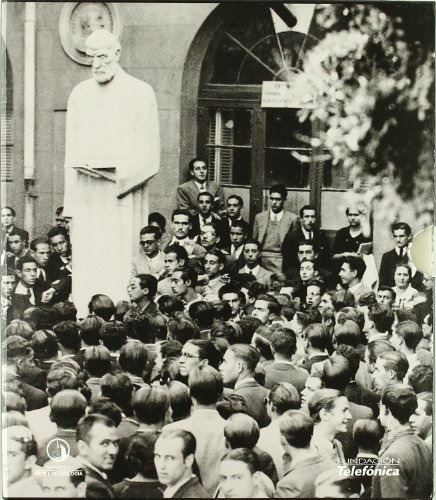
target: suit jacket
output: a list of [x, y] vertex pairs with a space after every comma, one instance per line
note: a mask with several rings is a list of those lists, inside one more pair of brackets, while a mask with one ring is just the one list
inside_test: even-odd
[[291, 465], [288, 471], [280, 481], [278, 482], [276, 490], [275, 497], [282, 498], [314, 498], [315, 494], [314, 478], [322, 472], [332, 467], [332, 463], [327, 461], [318, 455], [319, 456], [310, 457], [296, 463], [295, 465]]
[[381, 259], [379, 275], [379, 280], [380, 286], [384, 285], [385, 286], [391, 287], [395, 286], [394, 278], [394, 274], [395, 270], [397, 264], [403, 263], [407, 263], [409, 259], [408, 259], [407, 255], [403, 257], [398, 256], [395, 248], [383, 254]]
[[112, 486], [108, 480], [104, 479], [104, 477], [97, 472], [86, 465], [82, 465], [85, 471], [86, 491], [86, 498], [115, 498], [115, 494]]
[[274, 385], [283, 382], [292, 383], [299, 393], [305, 388], [305, 382], [309, 375], [307, 371], [287, 363], [283, 363], [279, 361], [275, 361], [265, 367], [265, 387], [268, 389], [272, 389]]
[[24, 382], [22, 384], [22, 393], [27, 405], [27, 411], [36, 410], [47, 406], [48, 402], [47, 395], [42, 391]]
[[[432, 454], [424, 440], [414, 434], [413, 429], [408, 429], [398, 432], [388, 432], [382, 442], [381, 449], [378, 456], [382, 459], [396, 459], [399, 461], [398, 465], [388, 465], [389, 468], [399, 469], [399, 475], [379, 475], [374, 474], [372, 484], [372, 498], [430, 498], [432, 487]], [[377, 465], [377, 469], [383, 469], [384, 465]]]
[[[194, 181], [191, 180], [177, 187], [176, 196], [176, 208], [188, 210], [192, 216], [196, 215], [198, 212], [197, 198], [200, 191]], [[215, 199], [213, 207], [214, 211], [217, 213], [224, 211], [224, 194], [222, 188], [213, 181], [206, 181], [206, 191], [211, 193]]]
[[[268, 284], [272, 273], [261, 266], [257, 274], [257, 276], [255, 276], [257, 281], [266, 284]], [[244, 273], [242, 267], [239, 271], [239, 275]]]
[[264, 402], [264, 399], [268, 396], [269, 390], [262, 386], [255, 381], [243, 380], [234, 391], [237, 395], [238, 394], [245, 398], [248, 410], [248, 414], [256, 420], [261, 428], [265, 427], [269, 424], [270, 420], [268, 416]]
[[[255, 218], [253, 232], [253, 238], [263, 244], [265, 237], [270, 213], [269, 209], [256, 215]], [[285, 210], [279, 225], [279, 237], [282, 244], [288, 231], [288, 230], [292, 228], [297, 218], [297, 215], [291, 212]]]
[[[285, 273], [298, 263], [298, 245], [300, 241], [304, 241], [306, 238], [302, 230], [300, 225], [293, 225], [286, 235], [282, 243], [283, 267], [283, 272]], [[328, 239], [324, 232], [317, 228], [313, 228], [313, 240], [316, 244], [318, 248], [318, 261], [321, 266], [328, 268], [331, 258]]]
[[180, 487], [172, 496], [172, 498], [209, 498], [209, 496], [205, 489], [202, 487], [197, 477], [193, 475], [189, 480]]
[[[149, 261], [143, 251], [141, 251], [134, 260], [132, 266], [132, 277], [141, 274], [151, 274], [156, 276], [156, 269], [152, 270], [150, 267]], [[160, 251], [157, 258], [156, 267], [160, 267], [159, 272], [164, 269], [164, 254]]]
[[36, 281], [33, 287], [33, 291], [35, 300], [35, 304], [31, 303], [28, 296], [14, 293], [11, 298], [11, 304], [8, 310], [8, 321], [15, 319], [22, 319], [23, 314], [25, 310], [31, 307], [37, 306], [41, 305], [41, 300], [43, 292], [49, 288], [49, 284], [46, 282], [40, 282]]
[[166, 426], [164, 430], [184, 429], [190, 432], [195, 436], [197, 444], [195, 455], [195, 459], [198, 465], [202, 481], [207, 494], [212, 495], [218, 485], [219, 472], [219, 468], [222, 456], [225, 454], [225, 439], [224, 434], [225, 420], [221, 418], [217, 411], [213, 410], [195, 410], [189, 418], [184, 420], [174, 422]]

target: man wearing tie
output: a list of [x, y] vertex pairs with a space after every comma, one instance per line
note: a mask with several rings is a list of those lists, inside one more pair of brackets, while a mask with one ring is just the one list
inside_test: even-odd
[[254, 223], [253, 238], [261, 243], [263, 249], [262, 256], [262, 261], [265, 268], [272, 272], [282, 272], [282, 259], [281, 246], [288, 231], [293, 225], [298, 215], [291, 212], [284, 210], [284, 204], [287, 197], [287, 191], [284, 185], [276, 185], [270, 188], [269, 204], [270, 208], [268, 210], [256, 215]]
[[199, 236], [204, 226], [211, 223], [217, 224], [220, 220], [212, 211], [214, 203], [214, 198], [212, 194], [206, 191], [199, 193], [197, 197], [197, 203], [199, 211], [197, 215], [193, 216], [192, 221], [192, 225], [191, 229], [189, 233], [189, 237], [193, 239]]
[[304, 205], [300, 210], [300, 225], [295, 225], [290, 228], [285, 237], [282, 244], [283, 266], [283, 272], [285, 273], [291, 269], [295, 265], [298, 260], [298, 251], [299, 243], [308, 240], [313, 241], [317, 247], [318, 257], [317, 257], [319, 265], [324, 268], [329, 268], [330, 255], [327, 237], [322, 230], [317, 227], [317, 215], [315, 207], [308, 205]]
[[[395, 247], [391, 250], [383, 254], [380, 265], [379, 280], [380, 286], [386, 286], [391, 287], [395, 286], [394, 279], [394, 275], [397, 264], [411, 264], [409, 252], [409, 244], [411, 240], [411, 228], [406, 222], [397, 222], [392, 225], [392, 233], [395, 244]], [[412, 281], [412, 286], [416, 287], [414, 283], [419, 280], [420, 273], [415, 271]]]
[[197, 201], [198, 194], [202, 192], [208, 192], [212, 194], [214, 203], [213, 210], [219, 215], [225, 211], [224, 204], [224, 196], [222, 188], [214, 182], [207, 180], [208, 176], [208, 167], [206, 161], [200, 158], [194, 158], [189, 163], [189, 171], [191, 176], [191, 180], [179, 186], [176, 193], [176, 204], [178, 209], [188, 210], [192, 217], [199, 213]]
[[220, 241], [220, 247], [228, 251], [232, 243], [230, 236], [231, 227], [238, 223], [244, 225], [244, 232], [246, 232], [248, 237], [250, 237], [252, 232], [250, 224], [242, 218], [241, 211], [244, 205], [243, 204], [243, 198], [235, 194], [231, 194], [227, 199], [226, 217], [223, 217], [219, 223]]

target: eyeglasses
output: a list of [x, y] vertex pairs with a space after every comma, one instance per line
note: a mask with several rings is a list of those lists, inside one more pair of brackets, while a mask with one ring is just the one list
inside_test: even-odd
[[150, 240], [148, 241], [141, 241], [138, 243], [142, 246], [151, 245], [157, 242], [154, 240]]
[[189, 353], [183, 352], [182, 352], [180, 356], [181, 358], [183, 357], [187, 359], [196, 359], [194, 358], [200, 359], [200, 357], [198, 356], [193, 355]]

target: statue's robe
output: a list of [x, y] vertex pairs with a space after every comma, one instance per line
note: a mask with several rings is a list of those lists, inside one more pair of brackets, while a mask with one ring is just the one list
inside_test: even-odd
[[[72, 218], [71, 231], [73, 270], [72, 298], [81, 317], [87, 314], [87, 305], [92, 295], [100, 293], [108, 295], [115, 302], [125, 298], [133, 257], [137, 252], [140, 229], [147, 224], [148, 210], [148, 190], [147, 181], [159, 170], [160, 146], [158, 115], [155, 94], [150, 85], [129, 75], [119, 67], [114, 78], [106, 84], [99, 84], [93, 79], [83, 81], [72, 90], [68, 103], [66, 130], [64, 215]], [[93, 169], [115, 169], [115, 173], [109, 174], [116, 182], [87, 175], [75, 169], [86, 165]]]

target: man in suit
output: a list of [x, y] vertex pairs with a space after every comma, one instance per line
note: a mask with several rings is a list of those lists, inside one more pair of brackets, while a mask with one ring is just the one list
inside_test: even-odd
[[165, 273], [162, 278], [158, 283], [158, 293], [161, 295], [172, 295], [171, 282], [172, 273], [178, 268], [184, 267], [189, 264], [189, 259], [187, 251], [183, 246], [177, 244], [166, 246], [164, 253], [164, 265]]
[[198, 291], [207, 302], [219, 301], [219, 289], [228, 282], [228, 276], [224, 276], [226, 272], [226, 256], [220, 250], [214, 249], [210, 249], [207, 253], [204, 259], [204, 268], [208, 281], [206, 285], [198, 288]]
[[244, 398], [247, 404], [248, 412], [258, 423], [260, 428], [268, 425], [270, 420], [264, 403], [265, 399], [268, 395], [268, 390], [264, 387], [257, 383], [254, 377], [255, 370], [260, 358], [258, 351], [252, 346], [245, 344], [233, 344], [227, 348], [219, 369], [223, 377], [223, 381], [225, 386], [234, 388], [234, 392]]
[[366, 269], [366, 265], [364, 261], [361, 257], [353, 256], [344, 258], [339, 273], [340, 282], [344, 289], [348, 289], [354, 295], [356, 303], [357, 303], [360, 297], [365, 294], [371, 292], [371, 289], [367, 287], [363, 284], [362, 279]]
[[166, 487], [164, 494], [164, 498], [208, 498], [207, 492], [201, 485], [197, 477], [193, 473], [193, 467], [196, 448], [196, 439], [192, 433], [188, 431], [180, 429], [163, 431], [156, 442], [154, 452], [154, 460], [159, 482]]
[[318, 223], [316, 209], [310, 205], [305, 205], [300, 210], [300, 220], [301, 224], [297, 224], [293, 225], [284, 238], [281, 249], [283, 257], [283, 273], [294, 266], [298, 259], [298, 249], [300, 242], [308, 241], [313, 241], [317, 248], [317, 261], [320, 266], [324, 268], [328, 268], [330, 259], [329, 243], [325, 234], [322, 230], [317, 227]]
[[[239, 269], [239, 274], [249, 274], [253, 275], [256, 279], [258, 281], [265, 284], [268, 284], [272, 273], [266, 269], [262, 267], [259, 263], [261, 255], [261, 245], [258, 241], [253, 239], [249, 239], [244, 243], [243, 250], [242, 254], [245, 265]], [[262, 256], [263, 258], [263, 251]]]
[[276, 383], [286, 382], [291, 384], [296, 388], [299, 393], [304, 389], [306, 380], [310, 374], [306, 370], [297, 367], [292, 363], [292, 359], [296, 351], [296, 335], [292, 330], [286, 331], [277, 330], [272, 336], [270, 340], [272, 353], [274, 357], [274, 362], [265, 366], [265, 388], [272, 389]]
[[28, 232], [23, 229], [16, 227], [15, 224], [16, 211], [12, 207], [6, 206], [1, 208], [1, 227], [0, 225], [1, 233], [1, 240], [6, 242], [6, 250], [11, 251], [8, 240], [8, 237], [12, 231], [21, 236], [22, 241], [29, 242], [29, 236]]
[[269, 209], [261, 213], [256, 215], [254, 223], [253, 234], [253, 238], [261, 243], [263, 250], [263, 261], [265, 268], [272, 272], [281, 272], [283, 266], [281, 248], [287, 232], [292, 228], [298, 216], [291, 212], [284, 210], [284, 206], [287, 196], [287, 191], [284, 185], [275, 185], [270, 188], [269, 193]]
[[193, 434], [196, 441], [195, 459], [199, 468], [203, 486], [209, 495], [213, 495], [218, 485], [219, 471], [220, 462], [225, 452], [225, 442], [224, 433], [225, 421], [216, 410], [216, 404], [223, 392], [223, 380], [221, 374], [213, 367], [203, 364], [192, 369], [189, 374], [188, 383], [192, 404], [191, 416], [187, 419], [168, 424], [163, 430], [183, 429]]
[[87, 498], [114, 498], [115, 496], [112, 486], [108, 480], [106, 473], [112, 470], [119, 448], [119, 438], [115, 424], [109, 417], [98, 414], [91, 414], [82, 418], [78, 423], [76, 433], [77, 439], [78, 457], [83, 464], [86, 474]]
[[164, 253], [159, 249], [162, 235], [160, 228], [153, 225], [143, 227], [140, 231], [139, 238], [140, 251], [138, 255], [135, 259], [132, 266], [132, 276], [135, 276], [139, 274], [150, 274], [159, 279], [164, 272]]
[[188, 210], [192, 217], [198, 214], [198, 209], [197, 198], [199, 193], [207, 191], [213, 195], [213, 211], [219, 215], [225, 211], [224, 204], [224, 194], [222, 188], [212, 181], [207, 181], [208, 173], [208, 169], [207, 162], [201, 158], [193, 158], [189, 163], [189, 169], [191, 180], [179, 186], [176, 192], [176, 205], [178, 209]]
[[8, 233], [7, 234], [7, 246], [9, 247], [9, 251], [7, 254], [7, 258], [6, 262], [8, 267], [15, 268], [18, 260], [23, 257], [30, 255], [28, 247], [28, 240], [22, 232], [16, 228], [15, 228]]
[[230, 245], [227, 247], [220, 245], [223, 248], [228, 252], [227, 261], [229, 266], [230, 272], [238, 272], [239, 269], [244, 266], [243, 254], [243, 250], [244, 244], [249, 236], [248, 230], [245, 221], [239, 220], [232, 222], [232, 226], [230, 228], [229, 239], [230, 237]]
[[214, 200], [213, 195], [207, 191], [203, 192], [200, 192], [197, 197], [198, 214], [194, 215], [192, 218], [192, 222], [191, 229], [188, 236], [192, 239], [199, 237], [202, 229], [205, 225], [213, 223], [217, 225], [218, 233], [220, 233], [218, 224], [220, 220], [212, 211]]
[[231, 227], [235, 227], [236, 222], [240, 224], [247, 236], [245, 237], [251, 237], [251, 225], [243, 219], [241, 213], [243, 206], [243, 200], [239, 195], [232, 194], [227, 198], [226, 207], [226, 217], [223, 217], [219, 223], [219, 230], [221, 237], [220, 246], [228, 251], [233, 243], [230, 236]]
[[[386, 432], [379, 453], [380, 460], [373, 477], [372, 486], [372, 498], [427, 498], [431, 496], [432, 486], [432, 454], [427, 444], [415, 434], [409, 423], [409, 419], [418, 407], [417, 398], [412, 388], [403, 384], [387, 386], [382, 393], [379, 419]], [[386, 463], [391, 463], [388, 467], [396, 473], [382, 475], [377, 473], [377, 469], [384, 469]], [[392, 464], [390, 459], [395, 459], [396, 464]]]
[[321, 362], [328, 358], [328, 347], [331, 346], [331, 337], [325, 326], [318, 323], [314, 323], [307, 326], [304, 332], [305, 340], [305, 349], [307, 356], [306, 360], [300, 366], [309, 373], [311, 373], [312, 364]]
[[72, 279], [71, 247], [68, 230], [61, 226], [55, 226], [48, 231], [47, 236], [52, 252], [47, 265], [47, 272], [50, 277], [55, 293], [56, 301], [67, 301], [71, 293]]
[[28, 256], [19, 259], [16, 265], [16, 271], [19, 281], [11, 298], [10, 319], [22, 319], [24, 311], [29, 308], [35, 306], [48, 303], [51, 297], [44, 295], [45, 291], [49, 289], [49, 285], [46, 283], [37, 282], [37, 273], [38, 269], [36, 261], [33, 257]]

